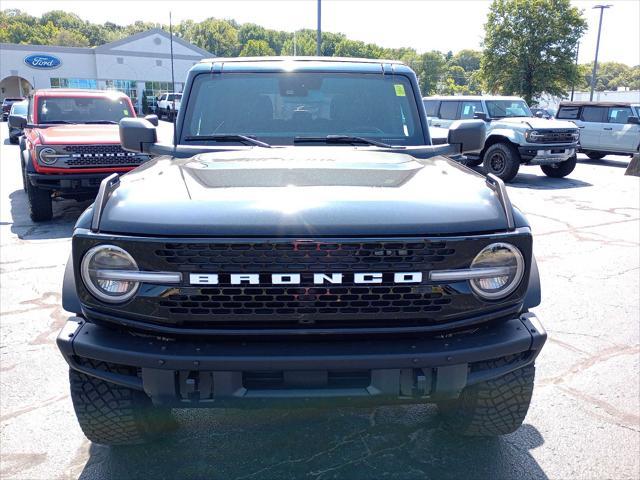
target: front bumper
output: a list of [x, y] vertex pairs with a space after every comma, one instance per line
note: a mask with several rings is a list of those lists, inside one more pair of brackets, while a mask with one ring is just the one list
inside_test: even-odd
[[517, 147], [523, 162], [532, 165], [541, 165], [559, 163], [567, 160], [576, 153], [576, 145], [571, 144], [567, 145], [531, 145]]
[[457, 397], [464, 387], [495, 378], [532, 363], [546, 341], [546, 332], [534, 314], [525, 312], [518, 317], [463, 333], [433, 337], [348, 339], [295, 340], [289, 339], [255, 341], [219, 339], [159, 339], [155, 337], [139, 336], [90, 323], [79, 317], [69, 318], [58, 337], [57, 344], [71, 368], [91, 376], [146, 392], [156, 404], [179, 408], [263, 405], [267, 403], [323, 401], [344, 401], [349, 404], [382, 404], [423, 402]]
[[27, 174], [29, 182], [35, 187], [59, 192], [64, 195], [65, 193], [82, 194], [96, 194], [102, 180], [114, 172], [100, 173], [70, 173], [66, 174], [51, 174], [29, 173]]

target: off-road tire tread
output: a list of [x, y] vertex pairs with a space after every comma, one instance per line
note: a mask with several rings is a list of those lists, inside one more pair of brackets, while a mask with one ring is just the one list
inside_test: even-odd
[[459, 434], [466, 436], [496, 436], [508, 434], [515, 431], [522, 425], [529, 407], [533, 390], [535, 373], [535, 365], [529, 365], [497, 378], [465, 388], [456, 402], [438, 405], [448, 428]]
[[[86, 437], [93, 442], [108, 445], [129, 445], [145, 443], [154, 438], [161, 429], [151, 425], [149, 418], [151, 413], [156, 412], [159, 418], [165, 418], [170, 416], [170, 410], [154, 408], [149, 397], [143, 392], [107, 382], [97, 378], [70, 369], [69, 374], [72, 400], [78, 421]], [[100, 362], [95, 362], [94, 368], [120, 373], [130, 374], [131, 372], [118, 371], [111, 366]]]
[[586, 154], [589, 159], [594, 160], [599, 160], [605, 157], [607, 155], [602, 153], [596, 152], [591, 152]]
[[577, 157], [578, 156], [574, 155], [565, 161], [560, 163], [559, 166], [554, 168], [552, 165], [542, 165], [541, 168], [544, 173], [548, 176], [552, 178], [563, 178], [572, 173], [575, 168], [577, 164]]
[[29, 204], [29, 211], [31, 220], [35, 222], [49, 221], [53, 217], [51, 193], [47, 190], [40, 189], [27, 182], [26, 188]]
[[[505, 183], [509, 182], [515, 178], [519, 171], [521, 158], [519, 153], [515, 146], [509, 143], [499, 142], [488, 147], [483, 156], [483, 167], [487, 173], [493, 173], [501, 178]], [[490, 167], [490, 152], [495, 149], [500, 149], [504, 152], [507, 159], [506, 162], [506, 166], [502, 174], [497, 173], [492, 171]]]

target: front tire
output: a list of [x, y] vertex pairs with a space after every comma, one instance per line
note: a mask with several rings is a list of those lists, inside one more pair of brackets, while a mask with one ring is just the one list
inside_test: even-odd
[[26, 191], [29, 203], [30, 217], [33, 222], [40, 222], [52, 220], [52, 200], [50, 191], [41, 189], [34, 186], [25, 179], [26, 185]]
[[458, 399], [438, 405], [440, 413], [447, 427], [455, 433], [465, 436], [475, 436], [490, 437], [508, 434], [517, 430], [522, 424], [527, 414], [531, 399], [534, 385], [535, 369], [534, 365], [528, 365], [500, 377], [465, 388]]
[[17, 144], [19, 143], [19, 139], [18, 137], [10, 136], [9, 138], [9, 142], [12, 144]]
[[[93, 442], [108, 445], [130, 445], [147, 443], [175, 426], [169, 409], [154, 407], [149, 397], [143, 392], [107, 382], [97, 378], [70, 369], [69, 374], [72, 401], [78, 422], [85, 436]], [[106, 365], [95, 361], [96, 367], [106, 367]], [[114, 369], [107, 367], [110, 371]]]
[[484, 154], [483, 161], [484, 168], [487, 173], [491, 173], [499, 177], [505, 182], [510, 182], [517, 175], [520, 164], [520, 157], [519, 153], [515, 147], [508, 143], [496, 143], [487, 148]]
[[565, 177], [571, 173], [575, 169], [577, 162], [577, 157], [574, 153], [574, 155], [565, 161], [559, 163], [548, 165], [542, 165], [541, 168], [544, 173], [548, 176], [554, 178], [561, 178]]
[[606, 155], [602, 153], [596, 152], [590, 152], [586, 154], [589, 159], [594, 160], [599, 160], [605, 157]]

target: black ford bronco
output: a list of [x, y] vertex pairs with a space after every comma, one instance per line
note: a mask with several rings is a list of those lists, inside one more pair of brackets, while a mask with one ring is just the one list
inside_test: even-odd
[[154, 159], [120, 178], [116, 173], [104, 180], [94, 204], [77, 221], [64, 280], [63, 305], [72, 315], [57, 338], [59, 347], [70, 367], [71, 394], [79, 423], [90, 441], [112, 445], [144, 442], [170, 427], [172, 408], [436, 403], [447, 425], [464, 435], [502, 435], [518, 429], [527, 413], [534, 382], [534, 362], [547, 337], [531, 308], [540, 303], [540, 288], [529, 223], [510, 202], [502, 181], [491, 175], [486, 179], [448, 157], [480, 149], [485, 138], [484, 121], [456, 122], [448, 131], [447, 144], [432, 144], [415, 73], [405, 65], [393, 61], [309, 58], [214, 59], [200, 62], [189, 71], [172, 145], [159, 143], [152, 119], [132, 118], [120, 121], [120, 141], [126, 150], [154, 155]]

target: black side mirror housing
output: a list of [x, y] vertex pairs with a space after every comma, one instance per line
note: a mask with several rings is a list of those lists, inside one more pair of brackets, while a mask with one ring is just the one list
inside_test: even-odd
[[447, 142], [452, 145], [459, 145], [460, 153], [475, 152], [483, 149], [486, 136], [486, 125], [484, 121], [480, 120], [459, 120], [452, 123], [449, 129]]
[[543, 112], [541, 111], [537, 111], [534, 115], [535, 117], [540, 118], [544, 118], [545, 116]]
[[486, 113], [484, 112], [475, 112], [473, 117], [474, 119], [478, 119], [484, 121], [488, 120], [486, 119], [488, 118]]
[[143, 118], [148, 121], [153, 125], [157, 127], [159, 124], [159, 120], [157, 115], [147, 115]]
[[27, 126], [27, 121], [26, 117], [19, 115], [14, 115], [9, 115], [8, 120], [10, 128], [11, 127], [17, 129], [23, 129]]
[[627, 120], [627, 123], [630, 124], [636, 124], [636, 125], [640, 124], [640, 117], [634, 116], [629, 116]]
[[148, 153], [151, 146], [157, 142], [157, 134], [156, 127], [148, 120], [144, 118], [122, 118], [119, 123], [119, 130], [120, 142], [123, 149], [130, 151], [141, 153]]

